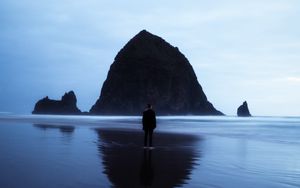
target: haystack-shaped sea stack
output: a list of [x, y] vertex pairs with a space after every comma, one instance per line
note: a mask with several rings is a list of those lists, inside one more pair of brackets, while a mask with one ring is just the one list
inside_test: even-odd
[[249, 113], [248, 105], [246, 101], [244, 101], [242, 105], [238, 107], [240, 108], [237, 109], [237, 115], [241, 117], [247, 117], [251, 116], [250, 111]]
[[191, 65], [185, 56], [181, 53], [177, 47], [174, 47], [161, 38], [144, 30], [140, 32], [125, 45], [116, 56], [114, 61], [110, 68], [107, 78], [104, 83], [102, 88], [100, 97], [90, 110], [91, 114], [116, 115], [140, 115], [146, 104], [149, 103], [153, 104], [157, 113], [161, 115], [223, 115], [220, 111], [216, 110], [213, 106], [207, 99], [199, 83]]
[[35, 105], [34, 111], [31, 113], [36, 114], [68, 114], [68, 115], [72, 114], [77, 115], [75, 114], [80, 114], [81, 112], [77, 107], [76, 102], [77, 104], [77, 100], [74, 92], [72, 91], [69, 92], [64, 94], [64, 96], [62, 96], [61, 100], [53, 100], [48, 98], [48, 96], [38, 101]]

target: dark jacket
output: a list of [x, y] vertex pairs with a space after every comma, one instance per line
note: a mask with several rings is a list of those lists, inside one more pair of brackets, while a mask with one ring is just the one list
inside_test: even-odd
[[152, 130], [156, 128], [156, 116], [154, 110], [150, 109], [146, 109], [143, 113], [143, 119], [142, 117], [143, 126], [143, 130], [150, 130], [150, 129]]

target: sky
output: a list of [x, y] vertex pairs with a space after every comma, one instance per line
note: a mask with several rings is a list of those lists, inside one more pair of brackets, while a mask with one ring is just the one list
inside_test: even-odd
[[72, 90], [76, 93], [78, 107], [83, 111], [88, 111], [99, 97], [101, 88], [116, 54], [130, 39], [140, 31], [144, 29], [163, 38], [182, 52], [189, 60], [208, 99], [217, 109], [228, 115], [235, 115], [237, 107], [247, 100], [251, 114], [258, 116], [300, 116], [300, 0], [254, 0], [250, 1], [242, 0], [198, 0], [176, 1], [171, 0], [149, 1], [134, 0], [130, 1], [78, 0], [0, 0], [0, 112], [7, 112], [17, 114], [30, 114], [36, 101], [46, 96], [53, 99], [60, 99], [65, 92]]

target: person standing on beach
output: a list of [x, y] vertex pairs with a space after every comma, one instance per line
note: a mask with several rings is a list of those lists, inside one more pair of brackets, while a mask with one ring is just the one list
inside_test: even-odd
[[149, 138], [149, 146], [152, 150], [152, 138], [153, 132], [156, 127], [156, 117], [155, 112], [152, 108], [152, 106], [151, 104], [147, 104], [147, 106], [144, 112], [143, 111], [143, 116], [142, 120], [143, 128], [145, 134], [144, 139], [144, 147], [145, 149], [148, 145], [148, 136]]

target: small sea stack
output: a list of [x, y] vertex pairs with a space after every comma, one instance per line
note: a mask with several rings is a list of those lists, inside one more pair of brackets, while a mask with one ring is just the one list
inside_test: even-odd
[[242, 105], [238, 107], [237, 112], [237, 116], [242, 117], [250, 117], [251, 115], [249, 111], [247, 101], [244, 101]]
[[78, 109], [77, 104], [77, 99], [75, 94], [73, 91], [69, 91], [62, 96], [61, 100], [53, 100], [48, 98], [48, 96], [40, 100], [36, 103], [33, 111], [32, 114], [49, 114], [68, 115], [77, 115], [81, 114], [81, 111]]

